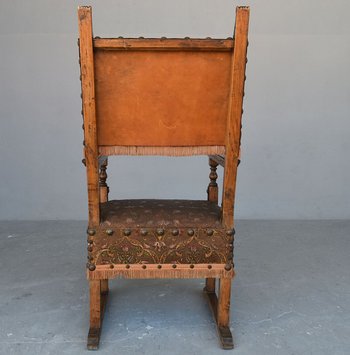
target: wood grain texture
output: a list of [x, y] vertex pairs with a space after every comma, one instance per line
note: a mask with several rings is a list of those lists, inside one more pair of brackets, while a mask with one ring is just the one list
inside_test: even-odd
[[146, 38], [148, 39], [140, 38], [95, 38], [93, 42], [94, 48], [98, 49], [113, 50], [151, 50], [155, 51], [163, 50], [170, 51], [168, 50], [195, 51], [231, 51], [233, 48], [233, 39], [213, 39], [209, 38], [205, 39], [179, 38]]
[[108, 196], [109, 188], [107, 184], [107, 179], [108, 175], [107, 174], [108, 158], [106, 156], [104, 160], [100, 165], [100, 159], [99, 162], [99, 166], [100, 170], [99, 177], [99, 189], [100, 203], [104, 203], [108, 201]]
[[215, 290], [210, 292], [210, 288], [206, 286], [203, 291], [207, 295], [209, 303], [209, 305], [213, 314], [215, 320], [220, 341], [221, 345], [223, 349], [233, 349], [234, 345], [233, 343], [233, 339], [231, 331], [228, 325], [223, 326], [218, 324], [218, 303], [219, 303]]
[[210, 173], [209, 175], [210, 181], [208, 186], [207, 191], [208, 200], [212, 202], [218, 203], [218, 186], [217, 181], [216, 181], [218, 177], [217, 172], [217, 168], [218, 164], [213, 160], [209, 158]]
[[[216, 170], [217, 172], [217, 168], [218, 164], [214, 160], [209, 157], [210, 175], [209, 173], [210, 182], [207, 189], [207, 194], [208, 200], [213, 202], [218, 203], [218, 185], [216, 181], [218, 176]], [[205, 285], [206, 292], [215, 292], [215, 287], [216, 279], [214, 278], [206, 278], [206, 287]]]
[[237, 168], [239, 156], [242, 109], [244, 89], [246, 58], [248, 39], [249, 11], [249, 7], [238, 7], [236, 10], [236, 20], [234, 40], [234, 51], [232, 59], [232, 63], [230, 105], [226, 133], [226, 149], [225, 162], [222, 204], [223, 212], [223, 224], [228, 228], [233, 228], [233, 220], [235, 193], [236, 186]]
[[95, 75], [98, 145], [106, 146], [224, 146], [230, 88], [231, 52], [156, 51], [114, 51], [96, 50], [95, 55]]
[[231, 278], [227, 278], [224, 277], [220, 278], [219, 295], [218, 303], [217, 316], [217, 322], [219, 327], [222, 326], [228, 326], [229, 324], [230, 303], [231, 289]]
[[89, 281], [90, 285], [90, 327], [95, 328], [100, 328], [101, 326], [101, 284], [100, 280], [91, 280]]
[[91, 280], [90, 283], [90, 326], [88, 334], [87, 343], [87, 350], [97, 350], [99, 346], [101, 332], [103, 319], [104, 314], [106, 306], [108, 293], [108, 280]]
[[80, 64], [81, 76], [84, 125], [84, 137], [86, 165], [88, 192], [88, 201], [89, 227], [99, 224], [99, 191], [98, 160], [98, 153], [96, 125], [95, 95], [94, 80], [94, 62], [92, 40], [92, 11], [91, 7], [78, 7], [80, 55]]

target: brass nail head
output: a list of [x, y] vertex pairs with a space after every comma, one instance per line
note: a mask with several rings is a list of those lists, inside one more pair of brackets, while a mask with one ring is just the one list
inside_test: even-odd
[[177, 229], [173, 229], [172, 231], [172, 235], [175, 236], [177, 236], [179, 234], [179, 230]]
[[95, 264], [91, 263], [87, 263], [87, 267], [90, 271], [94, 271], [96, 268]]
[[227, 236], [231, 236], [234, 235], [234, 229], [229, 229], [231, 230], [227, 230], [226, 233]]
[[188, 229], [187, 233], [188, 233], [189, 236], [193, 236], [194, 234], [194, 230], [192, 229]]
[[231, 270], [232, 266], [231, 264], [226, 264], [224, 268], [225, 268], [226, 272], [227, 271]]
[[88, 229], [87, 232], [89, 236], [94, 236], [96, 234], [96, 230], [94, 229]]
[[149, 232], [145, 229], [141, 229], [141, 234], [142, 236], [146, 236], [148, 233]]
[[129, 229], [124, 229], [124, 235], [126, 236], [130, 236], [131, 234], [131, 230]]

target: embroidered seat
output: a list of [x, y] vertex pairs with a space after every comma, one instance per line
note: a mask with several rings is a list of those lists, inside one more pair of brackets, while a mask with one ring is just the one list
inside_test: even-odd
[[[183, 264], [191, 265], [193, 269], [220, 266], [230, 260], [231, 248], [226, 245], [232, 246], [232, 236], [223, 229], [220, 220], [220, 209], [215, 202], [187, 200], [117, 200], [101, 204], [101, 222], [99, 227], [100, 238], [96, 239], [91, 255], [96, 264], [109, 266], [121, 265], [121, 269], [125, 270], [124, 263], [134, 270], [143, 270], [134, 266], [146, 267], [152, 265], [159, 269], [165, 264], [171, 264], [173, 269]], [[128, 271], [123, 276], [128, 277]], [[228, 263], [227, 268], [231, 267]]]
[[[229, 326], [231, 281], [234, 275], [233, 252], [234, 226], [233, 213], [237, 168], [239, 162], [242, 108], [246, 60], [249, 8], [237, 7], [234, 38], [222, 39], [161, 39], [92, 38], [92, 8], [84, 6], [78, 8], [80, 62], [84, 127], [84, 149], [87, 177], [89, 218], [87, 232], [87, 273], [90, 289], [90, 327], [88, 337], [88, 349], [98, 349], [103, 315], [108, 292], [108, 280], [119, 277], [136, 278], [206, 278], [205, 291], [214, 315], [222, 347], [228, 349], [233, 347], [232, 335]], [[145, 199], [108, 201], [107, 171], [108, 157], [120, 155], [160, 155], [175, 156], [208, 155], [210, 168], [207, 200], [151, 200]], [[222, 204], [218, 204], [217, 168], [220, 164], [223, 168], [223, 183]], [[220, 281], [216, 296], [216, 279]]]
[[158, 200], [143, 199], [139, 200], [113, 200], [101, 204], [101, 226], [106, 228], [113, 225], [116, 228], [157, 228], [184, 227], [221, 228], [221, 208], [214, 202], [203, 200]]

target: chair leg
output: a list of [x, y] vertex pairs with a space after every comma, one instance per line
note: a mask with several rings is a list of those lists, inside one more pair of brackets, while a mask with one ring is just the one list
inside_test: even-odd
[[[217, 297], [215, 291], [215, 282], [214, 285], [214, 291], [205, 287], [204, 290], [208, 297], [209, 303], [216, 321], [217, 329], [218, 333], [221, 343], [223, 349], [230, 349], [234, 348], [232, 334], [229, 327], [230, 298], [231, 290], [231, 278], [220, 278], [219, 299]], [[213, 283], [210, 280], [209, 283]]]
[[102, 280], [101, 281], [101, 294], [108, 294], [109, 290], [108, 281], [108, 279], [104, 279]]
[[[99, 345], [102, 323], [107, 297], [108, 291], [108, 280], [90, 280], [90, 325], [87, 342], [87, 346], [88, 350], [97, 350]], [[104, 291], [102, 291], [102, 284], [104, 288]], [[107, 292], [105, 288], [107, 284]]]
[[206, 283], [205, 290], [206, 292], [210, 292], [215, 293], [215, 285], [216, 279], [214, 278], [206, 278]]
[[220, 278], [220, 285], [218, 305], [217, 322], [218, 330], [223, 349], [233, 349], [233, 341], [231, 332], [229, 326], [230, 307], [231, 285], [231, 278]]

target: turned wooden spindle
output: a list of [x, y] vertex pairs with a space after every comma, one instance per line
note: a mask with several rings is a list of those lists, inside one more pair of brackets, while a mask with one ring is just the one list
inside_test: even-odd
[[[109, 188], [107, 184], [107, 171], [106, 173], [108, 163], [108, 159], [106, 158], [103, 162], [100, 167], [99, 178], [99, 185], [100, 203], [107, 202], [108, 200], [108, 196]], [[107, 295], [109, 290], [108, 281], [108, 279], [102, 279], [100, 285], [100, 289], [101, 295]]]
[[108, 196], [109, 188], [107, 184], [107, 174], [106, 170], [107, 170], [108, 161], [107, 159], [101, 164], [100, 168], [99, 179], [99, 187], [100, 199], [100, 203], [107, 202], [108, 200]]
[[[218, 177], [217, 173], [217, 169], [218, 163], [217, 163], [213, 160], [209, 158], [210, 173], [209, 176], [210, 180], [207, 191], [208, 196], [208, 200], [213, 202], [218, 203], [218, 186], [217, 181], [216, 183]], [[206, 287], [205, 285], [206, 292], [209, 292], [214, 293], [215, 291], [215, 285], [216, 281], [215, 278], [206, 278]]]
[[216, 181], [218, 177], [217, 173], [217, 169], [218, 163], [217, 163], [213, 160], [209, 158], [210, 172], [209, 176], [210, 180], [207, 191], [208, 196], [208, 200], [213, 202], [218, 203], [218, 185]]

